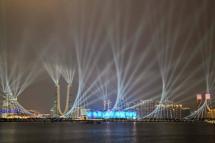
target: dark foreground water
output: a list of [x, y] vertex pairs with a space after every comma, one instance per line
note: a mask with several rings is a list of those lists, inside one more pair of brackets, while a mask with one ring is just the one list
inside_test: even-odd
[[215, 126], [207, 124], [199, 123], [104, 123], [98, 124], [76, 123], [65, 123], [60, 123], [0, 123], [0, 143], [44, 143], [64, 143], [62, 142], [76, 143], [131, 143], [139, 142], [144, 143], [202, 143], [215, 143]]

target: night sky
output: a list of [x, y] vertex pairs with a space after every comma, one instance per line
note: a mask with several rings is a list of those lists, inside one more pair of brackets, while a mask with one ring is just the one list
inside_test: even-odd
[[[214, 45], [215, 35], [215, 0], [104, 0], [0, 0], [0, 21], [1, 55], [6, 51], [9, 62], [9, 67], [18, 64], [24, 69], [29, 65], [35, 67], [34, 72], [37, 76], [33, 83], [27, 88], [19, 98], [20, 103], [27, 109], [33, 109], [44, 113], [48, 113], [52, 105], [55, 92], [54, 84], [43, 67], [43, 62], [59, 63], [63, 65], [71, 65], [77, 71], [78, 65], [78, 56], [81, 60], [81, 67], [85, 69], [87, 79], [85, 88], [86, 90], [105, 69], [106, 73], [106, 80], [113, 78], [110, 90], [116, 91], [116, 71], [113, 65], [109, 66], [113, 61], [113, 56], [112, 51], [120, 57], [125, 82], [129, 81], [129, 77], [135, 72], [129, 83], [130, 88], [126, 93], [132, 102], [153, 98], [159, 100], [162, 87], [162, 81], [160, 69], [169, 69], [165, 74], [168, 84], [172, 85], [169, 97], [170, 100], [192, 106], [195, 104], [195, 94], [205, 91], [206, 87], [205, 80], [205, 70], [203, 62], [209, 56], [214, 57], [210, 59], [215, 62], [215, 49]], [[79, 85], [78, 78], [78, 71], [76, 72], [71, 95], [73, 101]], [[101, 105], [103, 101], [99, 100], [89, 106], [96, 107]], [[91, 102], [100, 95], [94, 95], [88, 98]], [[61, 79], [61, 84], [65, 91], [66, 83]], [[62, 90], [62, 103], [64, 103], [65, 92]], [[215, 65], [212, 61], [210, 71], [214, 70]], [[215, 81], [215, 76], [211, 76], [209, 81]], [[115, 98], [113, 94], [110, 98], [114, 101]], [[175, 91], [176, 87], [180, 87], [179, 91]], [[176, 62], [180, 56], [180, 62]], [[135, 79], [139, 79], [136, 84]], [[95, 86], [90, 93], [97, 87]], [[24, 62], [20, 64], [19, 60]], [[180, 78], [175, 82], [177, 77]], [[128, 43], [125, 47], [124, 43]], [[167, 65], [171, 65], [170, 69]]]

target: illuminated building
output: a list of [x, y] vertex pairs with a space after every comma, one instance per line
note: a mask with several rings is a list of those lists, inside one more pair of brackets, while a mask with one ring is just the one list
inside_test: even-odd
[[185, 108], [180, 104], [176, 104], [170, 101], [165, 101], [167, 102], [157, 104], [155, 108], [155, 110], [148, 115], [143, 117], [143, 119], [156, 120], [181, 120], [187, 115], [190, 110]]
[[163, 119], [170, 119], [181, 120], [182, 118], [182, 110], [183, 108], [181, 104], [176, 104], [173, 103], [169, 104], [164, 104], [162, 105], [163, 113]]
[[207, 118], [209, 119], [213, 119], [214, 121], [215, 117], [215, 107], [214, 109], [210, 109], [207, 113]]
[[137, 111], [138, 115], [139, 118], [142, 119], [162, 120], [182, 120], [182, 119], [190, 114], [190, 108], [185, 108], [180, 104], [173, 103], [172, 101], [167, 101], [163, 103], [159, 103], [152, 100], [144, 100], [146, 101], [141, 101], [141, 103], [139, 103]]
[[51, 117], [54, 118], [59, 117], [57, 107], [57, 101], [55, 99], [54, 104], [50, 111], [51, 113]]
[[147, 100], [143, 101], [142, 100], [139, 104], [138, 102], [139, 105], [136, 109], [138, 113], [139, 118], [141, 118], [145, 116], [150, 114], [150, 113], [154, 111], [157, 104], [155, 101], [151, 100]]
[[75, 108], [75, 109], [72, 115], [73, 120], [74, 119], [79, 119], [83, 120], [87, 119], [87, 109], [86, 109], [82, 107], [79, 107]]
[[90, 119], [137, 119], [137, 113], [134, 111], [88, 111], [87, 113], [87, 117]]
[[27, 110], [25, 113], [25, 109], [18, 103], [17, 98], [10, 98], [12, 97], [8, 98], [10, 97], [6, 98], [3, 100], [2, 107], [2, 118], [10, 118], [12, 117], [20, 114], [21, 115], [28, 115], [30, 114]]

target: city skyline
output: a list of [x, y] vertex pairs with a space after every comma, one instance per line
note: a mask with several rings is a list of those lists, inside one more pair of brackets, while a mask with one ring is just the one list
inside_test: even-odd
[[[186, 106], [195, 107], [195, 101], [197, 93], [207, 92], [208, 88], [213, 92], [215, 79], [214, 74], [214, 28], [213, 1], [196, 2], [190, 1], [171, 2], [167, 1], [162, 3], [135, 0], [134, 2], [128, 0], [124, 3], [112, 1], [106, 1], [102, 2], [97, 0], [90, 1], [65, 1], [61, 2], [48, 0], [44, 2], [40, 1], [30, 1], [22, 0], [18, 2], [14, 0], [10, 1], [6, 1], [2, 0], [1, 19], [1, 57], [6, 57], [8, 62], [7, 66], [13, 70], [15, 65], [20, 66], [19, 72], [27, 72], [26, 65], [30, 67], [30, 74], [34, 80], [19, 97], [19, 101], [26, 109], [33, 109], [43, 113], [48, 113], [53, 105], [54, 100], [56, 93], [55, 86], [44, 67], [44, 63], [66, 69], [71, 68], [74, 72], [74, 79], [71, 89], [71, 94], [70, 109], [79, 95], [83, 104], [89, 104], [88, 108], [103, 109], [103, 91], [100, 86], [107, 86], [109, 97], [113, 104], [113, 109], [119, 106], [121, 98], [125, 98], [131, 102], [152, 99], [159, 101], [169, 100]], [[66, 92], [67, 82], [62, 75], [60, 82], [62, 89], [62, 108], [64, 108], [66, 97]], [[80, 86], [81, 81], [84, 86]], [[98, 94], [93, 92], [98, 90]]]

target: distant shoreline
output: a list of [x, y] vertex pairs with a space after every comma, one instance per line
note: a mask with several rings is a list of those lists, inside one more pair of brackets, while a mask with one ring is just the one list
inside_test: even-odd
[[139, 123], [157, 123], [161, 122], [172, 123], [211, 123], [215, 124], [215, 120], [128, 120], [112, 119], [104, 120], [106, 119], [90, 120], [80, 120], [70, 119], [52, 118], [45, 118], [47, 119], [40, 118], [22, 119], [2, 119], [4, 118], [0, 119], [0, 122], [45, 122], [49, 123], [58, 122], [66, 122], [77, 123], [81, 123], [98, 124], [108, 122], [116, 122]]

